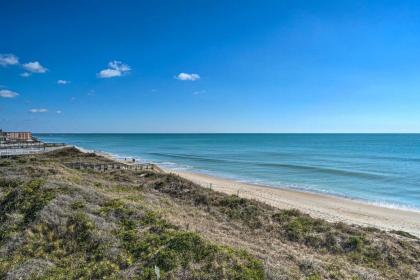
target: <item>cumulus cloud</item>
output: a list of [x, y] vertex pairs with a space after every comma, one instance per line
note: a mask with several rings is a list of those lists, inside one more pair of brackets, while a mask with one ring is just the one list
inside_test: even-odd
[[108, 63], [108, 68], [102, 70], [96, 75], [100, 78], [106, 78], [119, 77], [130, 72], [131, 71], [131, 67], [126, 64], [125, 64], [120, 61], [116, 61], [116, 60]]
[[36, 61], [26, 63], [22, 64], [19, 63], [19, 59], [16, 55], [12, 54], [0, 54], [0, 66], [6, 67], [10, 65], [18, 65], [22, 67], [26, 71], [20, 74], [20, 76], [24, 77], [28, 77], [32, 75], [32, 73], [45, 73], [49, 70], [48, 69], [40, 64], [40, 62]]
[[176, 79], [184, 81], [194, 81], [200, 79], [200, 76], [197, 74], [179, 73], [176, 77]]
[[41, 65], [38, 61], [33, 61], [35, 62], [31, 62], [24, 64], [23, 65], [24, 69], [32, 73], [44, 73], [48, 71], [48, 69]]
[[19, 58], [13, 54], [0, 54], [0, 65], [2, 66], [15, 65], [19, 64]]
[[98, 74], [98, 77], [103, 78], [109, 78], [122, 76], [122, 72], [114, 69], [103, 69], [105, 70], [101, 70]]
[[19, 94], [13, 91], [5, 89], [1, 90], [0, 91], [0, 97], [5, 98], [14, 98], [18, 96]]
[[28, 110], [32, 113], [43, 113], [48, 112], [48, 110], [43, 108], [36, 108]]
[[65, 80], [61, 80], [61, 79], [57, 81], [57, 84], [61, 85], [65, 85], [71, 83], [71, 81]]

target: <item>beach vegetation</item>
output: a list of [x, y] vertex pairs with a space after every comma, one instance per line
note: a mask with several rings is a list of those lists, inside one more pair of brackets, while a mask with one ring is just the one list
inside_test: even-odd
[[389, 232], [405, 237], [412, 239], [418, 239], [417, 237], [407, 232], [399, 230], [393, 230]]
[[21, 182], [2, 178], [0, 185], [1, 191], [8, 193], [0, 200], [0, 243], [1, 241], [0, 279], [103, 279], [118, 278], [155, 279], [155, 266], [159, 267], [161, 279], [264, 279], [264, 268], [261, 261], [243, 250], [216, 244], [205, 239], [197, 233], [182, 230], [167, 221], [156, 212], [137, 204], [132, 204], [122, 199], [108, 198], [96, 190], [72, 183], [63, 188], [50, 183], [48, 175], [37, 180], [29, 176]]
[[22, 164], [27, 163], [27, 159], [25, 158], [18, 158], [17, 162], [18, 160], [18, 163]]
[[3, 167], [10, 166], [12, 163], [8, 160], [0, 160], [0, 166]]
[[78, 201], [74, 201], [71, 205], [71, 208], [74, 210], [81, 209], [85, 207], [85, 203], [82, 201], [80, 200], [76, 200]]
[[217, 192], [197, 185], [176, 175], [126, 170], [101, 173], [81, 171], [69, 168], [65, 163], [73, 161], [104, 162], [110, 160], [99, 156], [83, 154], [73, 148], [31, 157], [37, 161], [10, 159], [10, 165], [0, 167], [1, 174], [0, 183], [0, 279], [156, 279], [155, 267], [159, 268], [162, 279], [409, 279], [420, 278], [420, 244], [415, 236], [401, 232], [388, 233], [381, 230], [316, 219], [295, 209], [277, 209], [260, 202]]

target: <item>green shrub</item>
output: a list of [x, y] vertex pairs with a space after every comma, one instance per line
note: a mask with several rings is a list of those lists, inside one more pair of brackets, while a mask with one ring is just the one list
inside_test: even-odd
[[325, 235], [324, 240], [324, 244], [325, 246], [328, 250], [329, 251], [333, 253], [336, 253], [341, 251], [341, 247], [339, 246], [336, 234], [332, 232], [327, 232]]
[[0, 167], [4, 167], [9, 166], [12, 164], [10, 161], [6, 160], [0, 160]]
[[195, 205], [209, 205], [210, 202], [209, 199], [208, 195], [204, 194], [198, 194], [196, 198], [194, 200]]
[[13, 182], [3, 183], [5, 185], [12, 186], [12, 190], [0, 201], [0, 223], [4, 223], [9, 217], [5, 214], [17, 213], [23, 216], [23, 220], [19, 224], [9, 225], [8, 229], [4, 228], [0, 233], [0, 241], [8, 236], [8, 231], [13, 228], [16, 230], [34, 220], [38, 212], [50, 201], [55, 197], [55, 193], [53, 190], [41, 189], [41, 187], [44, 183], [44, 181], [40, 179], [36, 179], [24, 184], [20, 184]]
[[74, 201], [70, 206], [73, 210], [76, 210], [81, 209], [85, 207], [85, 203], [83, 201], [77, 200], [78, 201]]
[[344, 248], [349, 250], [352, 251], [356, 250], [357, 251], [361, 251], [364, 243], [363, 240], [363, 238], [359, 236], [351, 236], [346, 244]]
[[95, 227], [94, 223], [89, 219], [87, 215], [81, 212], [77, 212], [77, 213], [69, 217], [67, 224], [67, 229], [68, 229], [67, 233], [69, 238], [77, 242], [77, 247], [79, 248], [81, 247], [88, 250], [92, 249], [90, 242], [92, 238]]
[[19, 158], [17, 161], [18, 163], [23, 164], [27, 163], [27, 159], [23, 158]]
[[417, 237], [407, 232], [399, 230], [393, 230], [389, 232], [405, 237], [413, 239], [418, 239]]
[[11, 180], [0, 178], [0, 189], [8, 189], [6, 190], [12, 189], [16, 189], [21, 183], [19, 181], [15, 180]]
[[272, 216], [273, 220], [278, 222], [281, 223], [289, 222], [293, 217], [298, 217], [302, 215], [302, 214], [299, 210], [295, 209], [288, 209], [284, 210], [280, 210], [282, 211], [276, 213], [273, 215]]
[[317, 274], [313, 274], [315, 275], [311, 275], [305, 278], [307, 280], [322, 280], [322, 278]]
[[239, 220], [243, 222], [252, 228], [257, 228], [261, 226], [260, 216], [260, 212], [257, 206], [252, 203], [252, 201], [233, 195], [229, 195], [231, 196], [226, 196], [219, 200], [216, 205], [220, 206], [222, 212], [226, 214], [229, 218]]
[[302, 240], [307, 229], [306, 229], [304, 225], [300, 220], [296, 219], [294, 219], [287, 225], [286, 232], [288, 239], [294, 241], [300, 241]]

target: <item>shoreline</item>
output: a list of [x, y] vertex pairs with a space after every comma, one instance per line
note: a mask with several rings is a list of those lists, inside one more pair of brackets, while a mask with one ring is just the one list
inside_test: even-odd
[[[407, 209], [393, 208], [327, 194], [323, 194], [292, 189], [242, 182], [231, 179], [195, 172], [174, 170], [157, 164], [164, 172], [175, 174], [193, 182], [203, 187], [209, 188], [210, 184], [213, 190], [232, 195], [238, 195], [243, 198], [254, 199], [280, 209], [297, 209], [316, 218], [324, 219], [330, 222], [343, 222], [347, 224], [354, 224], [366, 227], [373, 227], [387, 231], [395, 230], [407, 232], [420, 238], [420, 212]], [[119, 159], [115, 155], [101, 151], [91, 151], [98, 155], [105, 157], [112, 160], [129, 164], [133, 164], [132, 161]], [[86, 152], [83, 148], [75, 147], [80, 150]]]
[[243, 198], [254, 199], [280, 209], [297, 209], [314, 217], [324, 219], [330, 222], [343, 222], [347, 224], [356, 224], [361, 226], [378, 228], [387, 231], [395, 230], [405, 231], [420, 238], [420, 212], [402, 209], [385, 207], [376, 205], [361, 201], [354, 200], [326, 194], [321, 194], [296, 190], [291, 189], [240, 182], [230, 179], [199, 173], [173, 170], [160, 166], [165, 172], [172, 173], [205, 187], [221, 192], [232, 195], [238, 195]]

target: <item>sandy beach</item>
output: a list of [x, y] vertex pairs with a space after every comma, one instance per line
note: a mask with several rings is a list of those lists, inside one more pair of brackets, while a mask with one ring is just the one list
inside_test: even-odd
[[[420, 237], [420, 212], [393, 208], [383, 207], [359, 201], [323, 194], [319, 194], [278, 187], [274, 187], [240, 182], [233, 180], [200, 173], [196, 173], [184, 171], [176, 171], [159, 166], [163, 171], [176, 174], [195, 183], [207, 188], [212, 188], [213, 190], [229, 194], [234, 194], [244, 198], [253, 199], [260, 201], [281, 209], [298, 209], [305, 213], [317, 218], [321, 218], [331, 222], [343, 222], [349, 224], [355, 224], [368, 227], [375, 227], [386, 231], [395, 230], [401, 230]], [[109, 159], [114, 160], [128, 164], [133, 164], [130, 158], [126, 160], [117, 159], [108, 153], [94, 151], [97, 154], [103, 156]]]
[[205, 187], [210, 187], [214, 190], [230, 194], [237, 194], [241, 197], [257, 200], [279, 208], [296, 208], [314, 217], [321, 218], [333, 222], [344, 222], [348, 224], [356, 224], [369, 227], [374, 227], [389, 231], [390, 230], [401, 230], [420, 237], [420, 213], [413, 211], [382, 207], [358, 201], [326, 195], [298, 191], [282, 188], [277, 188], [239, 182], [209, 175], [182, 171], [165, 170], [171, 172], [192, 181]]

